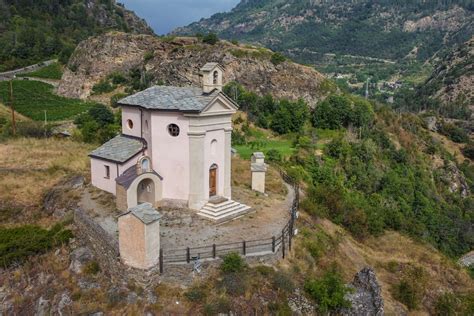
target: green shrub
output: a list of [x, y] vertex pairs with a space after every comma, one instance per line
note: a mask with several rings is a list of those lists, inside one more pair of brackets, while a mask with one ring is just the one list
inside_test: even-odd
[[206, 296], [205, 290], [201, 287], [197, 286], [194, 286], [190, 288], [184, 295], [189, 301], [194, 302], [202, 302], [205, 300]]
[[110, 103], [111, 107], [116, 108], [118, 107], [118, 101], [119, 101], [127, 96], [127, 94], [123, 93], [117, 93], [119, 94], [114, 94], [110, 99]]
[[277, 162], [277, 163], [282, 161], [282, 156], [281, 152], [276, 149], [271, 149], [266, 152], [266, 157], [267, 161], [272, 162]]
[[311, 279], [306, 282], [304, 287], [306, 291], [310, 296], [318, 304], [318, 308], [321, 313], [325, 314], [338, 308], [346, 307], [350, 307], [351, 303], [345, 299], [345, 295], [350, 292], [350, 289], [345, 285], [341, 276], [334, 268], [324, 274], [320, 279]]
[[469, 136], [467, 132], [463, 129], [451, 123], [445, 123], [443, 124], [442, 124], [439, 130], [440, 133], [446, 136], [453, 141], [457, 143], [467, 143], [469, 140]]
[[275, 273], [272, 281], [274, 288], [280, 291], [284, 291], [287, 293], [292, 293], [294, 290], [295, 286], [291, 278], [286, 274], [281, 272], [277, 272]]
[[419, 305], [424, 295], [427, 278], [426, 273], [422, 267], [410, 267], [404, 274], [403, 278], [395, 285], [394, 292], [394, 297], [398, 300], [404, 304], [411, 310], [416, 309]]
[[144, 63], [146, 63], [153, 59], [154, 57], [154, 52], [152, 51], [147, 51], [144, 55]]
[[122, 73], [118, 72], [112, 72], [107, 78], [111, 80], [111, 82], [115, 85], [125, 84], [127, 81], [127, 79]]
[[4, 268], [16, 263], [21, 263], [28, 259], [29, 256], [40, 254], [60, 245], [67, 243], [73, 236], [71, 231], [66, 229], [61, 224], [57, 224], [48, 230], [35, 226], [29, 225], [12, 228], [0, 228], [0, 265]]
[[202, 38], [203, 43], [209, 44], [211, 45], [215, 45], [219, 40], [218, 36], [214, 33], [209, 33]]
[[94, 106], [89, 109], [88, 113], [92, 119], [96, 121], [98, 124], [102, 126], [114, 123], [114, 116], [112, 112], [105, 105], [99, 104], [95, 104]]
[[286, 61], [286, 57], [280, 53], [276, 52], [278, 53], [273, 53], [270, 60], [274, 65], [278, 65]]
[[232, 252], [231, 252], [224, 257], [220, 269], [224, 272], [228, 273], [229, 272], [242, 272], [246, 266], [246, 265], [243, 259], [238, 253]]
[[467, 145], [466, 146], [466, 147], [462, 149], [463, 154], [468, 158], [472, 160], [474, 160], [474, 142], [473, 144], [472, 142]]
[[413, 283], [408, 280], [404, 279], [397, 284], [396, 289], [396, 298], [410, 309], [414, 309], [418, 306], [420, 298], [419, 299], [419, 294], [416, 288]]
[[100, 94], [112, 92], [116, 88], [111, 84], [110, 84], [108, 80], [101, 80], [101, 81], [94, 85], [92, 89], [94, 95], [95, 94]]
[[455, 295], [452, 293], [443, 293], [443, 294], [439, 296], [436, 302], [435, 307], [435, 315], [444, 316], [458, 315], [457, 311], [458, 311], [460, 303], [460, 299]]
[[101, 271], [101, 269], [99, 263], [96, 261], [89, 261], [85, 266], [83, 270], [84, 273], [90, 275], [95, 275]]

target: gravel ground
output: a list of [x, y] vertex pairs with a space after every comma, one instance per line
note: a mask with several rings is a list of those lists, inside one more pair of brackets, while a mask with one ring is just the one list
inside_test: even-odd
[[[226, 223], [216, 224], [197, 215], [195, 211], [187, 209], [167, 208], [162, 208], [158, 210], [163, 216], [161, 223], [161, 245], [165, 252], [169, 250], [191, 248], [238, 242], [261, 239], [269, 239], [273, 236], [278, 236], [289, 220], [289, 211], [294, 195], [293, 189], [287, 185], [288, 191], [286, 196], [271, 194], [267, 196], [259, 195], [247, 188], [233, 187], [233, 200], [252, 206], [252, 212]], [[120, 214], [109, 201], [110, 197], [92, 188], [86, 188], [81, 199], [80, 206], [106, 231], [112, 236], [118, 238], [117, 216]], [[253, 244], [249, 243], [249, 248]]]

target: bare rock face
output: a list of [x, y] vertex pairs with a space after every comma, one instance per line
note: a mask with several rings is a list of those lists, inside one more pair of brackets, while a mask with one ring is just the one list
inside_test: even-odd
[[[286, 61], [276, 65], [271, 62], [272, 51], [261, 48], [252, 48], [232, 44], [223, 40], [215, 45], [202, 44], [195, 38], [178, 38], [171, 40], [163, 40], [157, 37], [144, 35], [137, 35], [114, 32], [91, 38], [79, 44], [71, 59], [58, 88], [58, 93], [63, 96], [75, 98], [86, 98], [91, 95], [92, 87], [102, 79], [115, 72], [120, 72], [125, 74], [132, 69], [137, 68], [154, 78], [152, 84], [160, 84], [181, 86], [200, 85], [199, 69], [207, 62], [219, 62], [225, 69], [224, 77], [226, 82], [237, 81], [247, 88], [260, 94], [270, 93], [279, 98], [288, 98], [293, 100], [302, 98], [312, 106], [324, 97], [321, 86], [325, 78], [313, 68]], [[144, 58], [146, 54], [153, 53], [153, 58]]]
[[84, 267], [87, 263], [93, 259], [93, 255], [91, 250], [89, 248], [85, 247], [81, 247], [76, 249], [70, 254], [70, 258], [71, 262], [69, 268], [72, 272], [77, 273], [81, 273]]
[[459, 169], [453, 161], [447, 161], [443, 169], [441, 169], [442, 175], [441, 173], [441, 178], [448, 186], [451, 193], [459, 193], [463, 198], [467, 197], [470, 193], [469, 186], [463, 174]]
[[372, 268], [366, 267], [356, 274], [353, 281], [350, 285], [354, 290], [354, 292], [346, 295], [346, 298], [351, 302], [352, 306], [351, 308], [341, 310], [342, 315], [351, 315], [357, 316], [361, 315], [368, 316], [380, 316], [384, 315], [384, 302], [381, 293], [381, 288], [377, 280], [375, 273]]

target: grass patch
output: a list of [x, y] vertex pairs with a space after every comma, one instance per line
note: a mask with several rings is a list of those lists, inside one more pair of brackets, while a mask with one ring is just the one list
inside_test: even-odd
[[20, 74], [19, 76], [22, 77], [32, 77], [48, 79], [59, 80], [62, 78], [63, 72], [62, 66], [58, 63], [54, 63], [49, 65], [35, 71], [27, 73]]
[[[40, 121], [44, 120], [45, 115], [44, 111], [46, 111], [48, 121], [59, 121], [71, 118], [88, 110], [94, 104], [76, 99], [70, 99], [58, 96], [53, 93], [53, 86], [42, 82], [34, 81], [13, 80], [14, 100], [15, 110], [21, 114], [34, 120]], [[9, 104], [9, 82], [0, 82], [0, 103]]]
[[292, 155], [294, 151], [293, 145], [290, 140], [280, 139], [273, 139], [269, 140], [260, 140], [248, 143], [244, 145], [235, 145], [234, 147], [238, 152], [240, 156], [244, 159], [249, 159], [253, 153], [257, 151], [261, 151], [266, 154], [268, 151], [273, 149], [278, 151], [283, 157], [288, 157]]
[[0, 228], [0, 266], [5, 268], [11, 266], [12, 264], [24, 262], [30, 256], [46, 252], [47, 251], [62, 244], [67, 243], [73, 236], [71, 231], [66, 229], [62, 225], [58, 224], [49, 230], [48, 230], [35, 226], [28, 225], [14, 228]]

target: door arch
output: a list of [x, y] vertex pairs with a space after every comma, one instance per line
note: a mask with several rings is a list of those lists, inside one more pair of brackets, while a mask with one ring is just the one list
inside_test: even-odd
[[209, 196], [212, 197], [217, 195], [217, 184], [218, 172], [218, 168], [217, 164], [214, 164], [210, 167], [209, 172]]
[[155, 185], [153, 180], [149, 178], [146, 178], [139, 182], [139, 183], [137, 187], [137, 200], [138, 204], [146, 203], [150, 203], [153, 205], [155, 202]]

